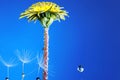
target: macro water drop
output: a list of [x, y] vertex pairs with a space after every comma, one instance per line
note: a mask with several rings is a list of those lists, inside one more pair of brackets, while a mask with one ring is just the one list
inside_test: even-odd
[[83, 66], [81, 65], [80, 64], [77, 68], [77, 69], [79, 72], [83, 72], [84, 70]]

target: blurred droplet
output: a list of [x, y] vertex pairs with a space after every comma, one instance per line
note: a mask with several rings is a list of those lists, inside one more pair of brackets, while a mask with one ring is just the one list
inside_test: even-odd
[[23, 74], [22, 72], [22, 78], [26, 77], [25, 76], [24, 72]]
[[38, 78], [37, 76], [36, 80], [40, 80], [39, 76]]
[[80, 64], [77, 68], [77, 69], [79, 72], [83, 72], [84, 70], [83, 66], [81, 65]]
[[9, 80], [8, 76], [7, 78], [6, 76], [5, 80]]

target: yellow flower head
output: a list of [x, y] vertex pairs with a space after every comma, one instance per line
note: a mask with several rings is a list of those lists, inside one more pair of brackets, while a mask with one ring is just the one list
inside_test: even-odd
[[39, 2], [35, 4], [34, 4], [31, 6], [26, 10], [24, 11], [26, 12], [21, 13], [20, 18], [27, 17], [28, 21], [34, 21], [39, 20], [42, 24], [44, 27], [49, 27], [52, 23], [53, 21], [58, 20], [60, 21], [60, 19], [65, 20], [65, 16], [68, 16], [67, 12], [65, 10], [61, 10], [64, 8], [62, 7], [61, 7], [54, 3], [50, 2]]

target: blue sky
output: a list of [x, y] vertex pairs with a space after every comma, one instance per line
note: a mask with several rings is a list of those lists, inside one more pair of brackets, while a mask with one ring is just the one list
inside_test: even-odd
[[[120, 53], [120, 14], [120, 1], [116, 0], [81, 0], [48, 0], [56, 3], [65, 8], [69, 13], [69, 19], [67, 16], [66, 21], [56, 22], [55, 22], [51, 25], [49, 33], [50, 37], [49, 44], [49, 60], [50, 58], [49, 65], [49, 80], [104, 80], [120, 80], [119, 73], [120, 75], [120, 68], [119, 70], [120, 64], [120, 57], [119, 59]], [[33, 53], [34, 54], [41, 51], [43, 47], [43, 29], [39, 22], [38, 21], [35, 25], [33, 22], [28, 23], [26, 19], [23, 19], [19, 20], [20, 13], [22, 12], [34, 3], [35, 3], [43, 0], [1, 0], [0, 11], [0, 55], [7, 61], [11, 57], [17, 57], [15, 56], [15, 52], [18, 48], [20, 50], [25, 49]], [[37, 77], [37, 72], [30, 72], [37, 68], [36, 60], [35, 60], [30, 63], [25, 65], [26, 74], [31, 73], [27, 76], [26, 76], [25, 80], [35, 80], [36, 75]], [[21, 63], [19, 62], [20, 63], [16, 66], [10, 69], [10, 79], [13, 80], [18, 79], [16, 80], [21, 80]], [[6, 68], [1, 62], [0, 64], [0, 79], [3, 80], [6, 75]], [[80, 64], [84, 66], [85, 70], [82, 74], [77, 71], [77, 66], [80, 65]]]

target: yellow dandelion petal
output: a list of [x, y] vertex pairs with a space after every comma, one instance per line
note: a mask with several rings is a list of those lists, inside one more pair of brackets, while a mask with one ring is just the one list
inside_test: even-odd
[[68, 16], [67, 12], [64, 10], [63, 11], [63, 7], [61, 7], [58, 5], [54, 3], [50, 2], [40, 2], [36, 3], [31, 6], [26, 10], [24, 11], [26, 12], [21, 13], [20, 18], [20, 19], [26, 17], [27, 17], [28, 21], [34, 21], [38, 20], [42, 23], [44, 27], [47, 26], [47, 27], [50, 26], [51, 23], [56, 20], [61, 20], [59, 19], [65, 20], [65, 16]]

